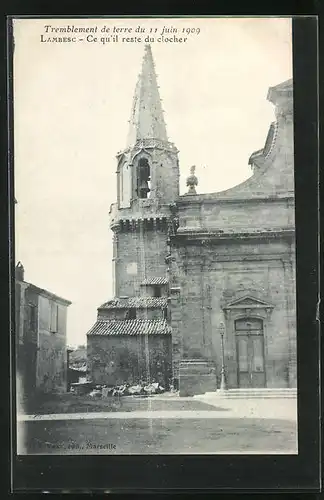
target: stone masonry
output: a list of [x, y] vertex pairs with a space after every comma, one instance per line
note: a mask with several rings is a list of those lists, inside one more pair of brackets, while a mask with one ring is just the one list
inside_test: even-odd
[[[88, 333], [88, 352], [90, 373], [93, 380], [112, 384], [140, 377], [144, 372], [140, 366], [154, 367], [155, 352], [163, 353], [164, 380], [171, 379], [183, 395], [219, 389], [223, 367], [227, 387], [296, 387], [296, 329], [293, 135], [293, 85], [291, 80], [269, 89], [268, 98], [274, 105], [275, 120], [270, 126], [264, 147], [250, 156], [252, 175], [247, 181], [223, 192], [204, 194], [196, 193], [197, 178], [193, 166], [187, 182], [189, 189], [186, 195], [179, 196], [179, 166], [177, 148], [168, 141], [151, 50], [146, 46], [142, 70], [135, 92], [127, 145], [117, 156], [117, 202], [110, 207], [111, 227], [114, 234], [114, 270], [115, 298], [99, 308], [97, 322]], [[157, 375], [153, 368], [147, 368], [144, 375], [152, 381]], [[144, 359], [137, 355], [139, 346], [146, 344]], [[113, 370], [109, 364], [112, 352], [116, 353]]]

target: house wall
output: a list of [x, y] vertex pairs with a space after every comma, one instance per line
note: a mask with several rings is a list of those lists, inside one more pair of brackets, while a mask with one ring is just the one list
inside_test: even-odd
[[148, 382], [148, 373], [150, 373], [150, 377], [151, 382], [156, 381], [160, 382], [164, 387], [170, 378], [172, 373], [171, 362], [171, 335], [134, 336], [124, 335], [118, 336], [88, 336], [87, 341], [87, 351], [88, 367], [90, 378], [95, 384], [104, 384], [112, 386], [125, 383], [135, 383], [142, 379]]
[[[45, 392], [62, 392], [67, 390], [67, 361], [66, 338], [66, 328], [67, 310], [66, 306], [60, 304], [46, 297], [39, 296], [39, 312], [38, 335], [37, 368], [36, 381], [37, 379], [37, 388]], [[51, 308], [55, 304], [58, 308], [58, 315], [57, 328], [53, 328], [51, 324]]]
[[37, 326], [38, 304], [38, 297], [34, 290], [30, 289], [27, 283], [16, 280], [15, 287], [15, 324], [16, 338], [17, 370], [21, 378], [21, 383], [20, 387], [23, 392], [22, 397], [32, 393], [35, 389], [36, 385], [36, 368], [37, 346]]

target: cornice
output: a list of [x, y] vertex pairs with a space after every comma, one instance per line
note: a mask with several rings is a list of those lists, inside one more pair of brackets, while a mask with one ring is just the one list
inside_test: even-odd
[[110, 225], [111, 229], [116, 232], [121, 231], [135, 231], [141, 229], [150, 229], [152, 230], [162, 228], [164, 229], [168, 227], [168, 223], [169, 219], [167, 216], [152, 216], [150, 213], [148, 217], [140, 217], [142, 218], [131, 217], [123, 219], [114, 220]]
[[180, 239], [190, 241], [190, 240], [203, 243], [212, 242], [216, 243], [225, 241], [252, 240], [260, 240], [282, 238], [288, 238], [290, 239], [295, 237], [295, 229], [291, 228], [270, 230], [265, 229], [252, 231], [251, 230], [230, 232], [215, 230], [200, 230], [179, 228], [176, 235], [172, 237], [173, 241], [179, 241]]
[[126, 149], [122, 150], [117, 153], [116, 157], [119, 158], [128, 153], [133, 152], [135, 156], [143, 150], [158, 149], [168, 151], [177, 154], [179, 151], [174, 144], [168, 141], [164, 141], [159, 139], [151, 138], [143, 139], [138, 141], [133, 145], [126, 148]]
[[295, 200], [294, 192], [285, 192], [285, 193], [274, 195], [258, 195], [243, 197], [224, 197], [218, 196], [218, 193], [208, 193], [193, 195], [189, 196], [181, 195], [176, 201], [177, 206], [186, 206], [184, 205], [193, 206], [200, 206], [204, 204], [236, 204], [240, 203], [245, 204], [252, 204], [258, 202], [274, 202], [290, 200]]

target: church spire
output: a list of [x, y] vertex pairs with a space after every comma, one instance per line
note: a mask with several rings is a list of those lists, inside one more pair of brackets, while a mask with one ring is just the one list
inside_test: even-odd
[[145, 45], [145, 52], [142, 65], [142, 69], [136, 86], [135, 91], [128, 135], [127, 146], [133, 146], [138, 141], [144, 139], [158, 139], [167, 142], [168, 140], [161, 102], [151, 49], [150, 45]]

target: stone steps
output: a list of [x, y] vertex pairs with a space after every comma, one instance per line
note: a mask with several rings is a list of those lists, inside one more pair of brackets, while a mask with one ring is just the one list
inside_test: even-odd
[[255, 389], [230, 389], [223, 391], [218, 390], [214, 392], [206, 392], [203, 396], [213, 398], [217, 397], [227, 399], [267, 399], [276, 398], [289, 399], [293, 399], [297, 398], [297, 389], [293, 388], [262, 388], [258, 389], [254, 388]]

